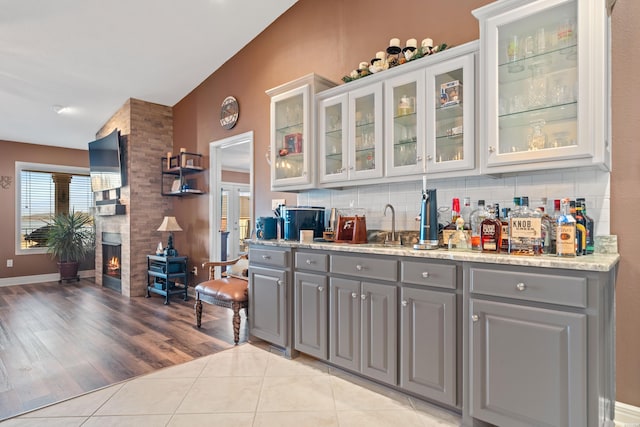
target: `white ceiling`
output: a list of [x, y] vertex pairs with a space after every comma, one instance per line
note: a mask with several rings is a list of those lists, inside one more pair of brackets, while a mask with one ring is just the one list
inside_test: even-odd
[[[298, 0], [0, 0], [0, 140], [5, 140], [84, 149], [102, 125], [131, 97], [172, 107]], [[67, 107], [59, 114], [54, 111], [54, 106]]]

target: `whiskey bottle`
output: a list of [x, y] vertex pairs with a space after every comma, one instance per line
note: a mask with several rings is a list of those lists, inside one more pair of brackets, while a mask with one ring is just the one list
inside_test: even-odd
[[586, 229], [583, 224], [577, 222], [577, 210], [575, 201], [571, 200], [570, 203], [570, 213], [576, 221], [576, 255], [583, 255], [584, 249], [586, 246]]
[[562, 199], [562, 211], [557, 220], [557, 230], [556, 253], [558, 257], [576, 257], [576, 221], [570, 213], [570, 208], [569, 199]]
[[460, 217], [456, 221], [456, 230], [454, 234], [450, 235], [448, 242], [448, 249], [454, 251], [472, 251], [471, 240], [468, 230], [464, 230], [464, 219]]
[[509, 223], [508, 219], [510, 214], [511, 208], [502, 208], [502, 217], [498, 218], [501, 222], [502, 226], [501, 233], [501, 252], [508, 253], [509, 251]]
[[578, 209], [579, 205], [582, 209], [582, 216], [584, 219], [584, 225], [586, 229], [586, 247], [585, 254], [593, 254], [594, 250], [594, 241], [595, 237], [594, 232], [594, 222], [592, 218], [587, 215], [586, 210], [586, 204], [584, 198], [576, 198], [576, 209]]
[[456, 229], [456, 221], [460, 216], [460, 202], [458, 198], [452, 198], [451, 218], [451, 222], [444, 227], [442, 231], [442, 236], [443, 248], [448, 246], [449, 239], [451, 235], [455, 234]]
[[527, 196], [522, 196], [520, 202], [520, 207], [516, 212], [512, 211], [509, 222], [510, 224], [510, 236], [509, 253], [515, 255], [535, 256], [541, 254], [542, 243], [541, 240], [542, 228], [541, 213], [535, 210], [529, 208], [529, 201]]
[[488, 216], [481, 222], [481, 248], [482, 252], [495, 253], [499, 253], [501, 246], [501, 235], [502, 225], [501, 221], [497, 219], [497, 210], [500, 207], [493, 206], [488, 207]]
[[481, 227], [482, 221], [488, 216], [487, 211], [485, 205], [485, 201], [481, 198], [478, 202], [478, 208], [472, 212], [470, 217], [471, 225], [471, 236], [472, 250], [481, 251]]

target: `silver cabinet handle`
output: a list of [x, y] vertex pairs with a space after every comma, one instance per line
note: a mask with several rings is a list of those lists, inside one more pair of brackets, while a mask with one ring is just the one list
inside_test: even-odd
[[418, 162], [422, 161], [422, 156], [417, 156], [416, 161]]
[[496, 147], [490, 146], [489, 145], [488, 150], [490, 153], [494, 153], [496, 151], [495, 148]]
[[357, 271], [361, 271], [363, 270], [363, 266], [358, 264], [357, 266], [356, 264], [356, 269]]
[[362, 294], [361, 297], [361, 298], [363, 301], [366, 300], [366, 294]]
[[308, 265], [314, 264], [314, 263], [311, 259], [307, 259], [306, 262], [307, 266]]
[[471, 317], [471, 320], [475, 323], [479, 321], [479, 316], [477, 314], [473, 314]]
[[516, 285], [516, 289], [519, 291], [524, 291], [526, 289], [526, 285], [525, 284], [521, 282]]
[[404, 300], [402, 302], [401, 300], [401, 304], [404, 308], [405, 307], [408, 305], [408, 301]]
[[349, 170], [353, 170], [356, 168], [353, 166], [349, 166]]
[[271, 257], [267, 255], [263, 255], [262, 258], [265, 260], [271, 259]]
[[283, 282], [281, 280], [277, 280], [277, 284], [278, 286], [282, 286]]
[[356, 292], [354, 292], [350, 295], [352, 295], [352, 299], [353, 297], [354, 299], [358, 297], [356, 296], [358, 296]]
[[423, 272], [422, 275], [423, 278], [428, 278], [429, 276], [429, 272]]
[[319, 292], [321, 292], [325, 289], [324, 288], [323, 286], [319, 286], [318, 289]]
[[430, 161], [434, 158], [430, 155], [427, 155], [426, 158], [429, 162]]

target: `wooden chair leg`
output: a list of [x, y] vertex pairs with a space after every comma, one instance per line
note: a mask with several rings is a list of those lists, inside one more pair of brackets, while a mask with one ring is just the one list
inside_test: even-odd
[[232, 302], [233, 318], [234, 341], [234, 343], [237, 345], [239, 341], [240, 317], [240, 304], [236, 302]]
[[197, 294], [196, 297], [195, 307], [196, 323], [197, 328], [201, 328], [202, 308], [202, 303], [200, 299], [199, 298], [199, 294]]

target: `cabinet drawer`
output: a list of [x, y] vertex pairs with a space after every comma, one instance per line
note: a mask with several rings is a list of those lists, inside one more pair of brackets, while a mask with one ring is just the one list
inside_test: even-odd
[[325, 254], [320, 254], [308, 252], [295, 252], [295, 268], [298, 269], [325, 272], [327, 271], [327, 262], [328, 256]]
[[286, 251], [274, 249], [269, 249], [262, 247], [255, 248], [251, 246], [249, 253], [249, 258], [250, 264], [259, 264], [285, 268], [289, 266], [289, 253]]
[[376, 258], [347, 256], [339, 255], [331, 255], [330, 268], [330, 272], [366, 278], [370, 278], [389, 281], [397, 281], [397, 261], [395, 260]]
[[583, 277], [574, 277], [526, 272], [492, 270], [479, 268], [470, 268], [470, 291], [473, 293], [535, 301], [579, 307], [587, 307], [587, 279]]
[[400, 264], [401, 278], [402, 283], [434, 286], [452, 289], [456, 289], [456, 265], [450, 265], [426, 262], [406, 261], [402, 260]]

